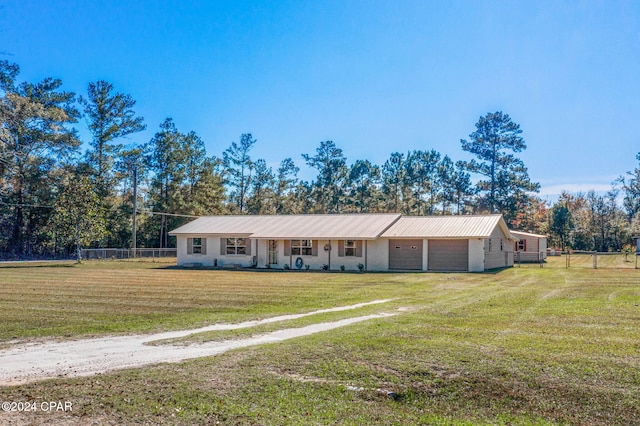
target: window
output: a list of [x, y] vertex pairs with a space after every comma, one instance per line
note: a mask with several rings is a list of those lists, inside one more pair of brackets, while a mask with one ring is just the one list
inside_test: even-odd
[[198, 237], [194, 238], [187, 238], [187, 254], [192, 255], [206, 255], [206, 238]]
[[345, 240], [344, 243], [344, 256], [347, 257], [355, 257], [356, 255], [356, 241], [354, 240]]
[[516, 251], [526, 251], [526, 240], [521, 240], [517, 242], [517, 246]]
[[268, 264], [271, 265], [277, 265], [278, 263], [278, 244], [277, 240], [268, 240]]
[[202, 254], [202, 238], [193, 238], [192, 249], [192, 254]]
[[291, 240], [291, 255], [301, 255], [312, 256], [312, 240]]
[[247, 255], [247, 240], [244, 238], [226, 238], [226, 255]]

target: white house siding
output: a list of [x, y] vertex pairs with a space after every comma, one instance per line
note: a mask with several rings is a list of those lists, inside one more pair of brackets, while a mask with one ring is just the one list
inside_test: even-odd
[[540, 245], [539, 249], [542, 254], [542, 258], [545, 259], [546, 259], [547, 255], [547, 247], [548, 249], [547, 243], [547, 239], [546, 237], [540, 239]]
[[[266, 267], [267, 262], [268, 258], [268, 248], [267, 246], [268, 240], [256, 240], [257, 248], [255, 255], [258, 267]], [[281, 256], [278, 252], [278, 261], [280, 261]], [[280, 245], [278, 245], [278, 251], [280, 251]]]
[[[312, 240], [312, 244], [317, 246], [317, 255], [302, 255], [292, 254], [290, 249], [289, 254], [285, 254], [285, 242], [291, 240], [279, 240], [279, 247], [282, 247], [283, 253], [282, 259], [278, 259], [283, 268], [287, 264], [291, 269], [295, 270], [299, 269], [304, 270], [308, 264], [309, 269], [318, 270], [322, 269], [323, 265], [328, 264], [329, 257], [328, 252], [324, 251], [324, 245], [329, 243], [327, 240]], [[296, 261], [298, 258], [302, 258], [303, 264], [301, 268], [297, 268]], [[302, 240], [307, 239], [303, 237]]]
[[[284, 269], [286, 264], [291, 269], [297, 269], [296, 262], [298, 258], [302, 258], [303, 264], [301, 269], [305, 269], [308, 264], [310, 270], [321, 270], [326, 265], [330, 267], [330, 270], [341, 270], [343, 265], [345, 270], [359, 270], [360, 263], [364, 268], [368, 261], [369, 241], [359, 240], [357, 252], [361, 256], [340, 256], [339, 251], [341, 244], [340, 240], [317, 240], [317, 255], [295, 255], [285, 254], [285, 241], [291, 240], [278, 240], [278, 263], [267, 266], [268, 256], [268, 240], [258, 240], [257, 266], [260, 268]], [[327, 246], [331, 246], [331, 251], [324, 251]]]
[[387, 271], [389, 268], [389, 240], [385, 238], [381, 238], [373, 241], [367, 241], [367, 271]]
[[422, 270], [424, 271], [428, 271], [429, 253], [428, 255], [429, 246], [429, 242], [426, 238], [423, 241], [423, 255], [422, 266], [423, 264]]
[[489, 238], [484, 240], [484, 268], [485, 270], [510, 266], [513, 266], [513, 244], [502, 231], [499, 227], [496, 227]]
[[[227, 237], [215, 238], [215, 253], [213, 257], [218, 266], [221, 267], [230, 266], [249, 267], [253, 265], [256, 248], [256, 239], [248, 239], [250, 247], [248, 254], [232, 255], [228, 255], [221, 251], [222, 247], [222, 244], [226, 242]], [[231, 235], [230, 238], [234, 238]]]
[[[213, 260], [219, 251], [219, 244], [218, 239], [209, 237], [202, 235], [184, 236], [180, 235], [177, 238], [177, 262], [178, 266], [195, 265], [210, 267], [215, 265]], [[204, 254], [188, 254], [188, 240], [191, 238], [204, 238], [205, 240], [206, 249]]]

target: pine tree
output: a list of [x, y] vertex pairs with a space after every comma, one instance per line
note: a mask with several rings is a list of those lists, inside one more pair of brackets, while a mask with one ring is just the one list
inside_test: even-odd
[[476, 124], [476, 131], [469, 135], [470, 140], [461, 140], [463, 150], [473, 154], [478, 158], [466, 163], [469, 171], [479, 174], [486, 178], [477, 183], [478, 192], [482, 194], [480, 200], [486, 210], [492, 213], [502, 213], [508, 221], [513, 218], [517, 210], [518, 203], [522, 202], [527, 196], [526, 192], [538, 192], [540, 185], [530, 181], [527, 170], [522, 161], [509, 152], [517, 153], [527, 149], [524, 139], [520, 136], [522, 132], [519, 125], [513, 122], [509, 116], [499, 111], [482, 116]]
[[88, 85], [87, 98], [80, 98], [92, 137], [90, 143], [91, 149], [88, 154], [88, 161], [94, 168], [94, 174], [98, 195], [103, 199], [112, 195], [112, 190], [115, 185], [112, 172], [113, 164], [117, 155], [122, 148], [122, 144], [116, 141], [126, 136], [144, 130], [143, 117], [137, 116], [133, 110], [136, 102], [130, 95], [115, 93], [113, 85], [105, 81], [97, 81]]
[[333, 141], [322, 141], [316, 151], [316, 155], [312, 156], [304, 153], [302, 156], [310, 167], [315, 168], [318, 172], [317, 178], [313, 183], [313, 195], [316, 202], [316, 211], [320, 213], [339, 213], [343, 210], [345, 186], [348, 172], [348, 168], [346, 164], [346, 159], [341, 149], [337, 147]]
[[39, 249], [27, 245], [27, 238], [40, 246], [42, 241], [38, 236], [50, 213], [39, 206], [52, 201], [52, 179], [57, 167], [70, 159], [80, 145], [75, 129], [68, 127], [78, 121], [79, 113], [74, 106], [75, 94], [60, 90], [62, 83], [59, 79], [47, 78], [36, 84], [26, 83], [16, 84], [19, 67], [6, 61], [0, 61], [0, 189], [0, 203], [5, 214], [0, 226], [0, 241], [3, 247], [16, 254]]
[[253, 137], [251, 133], [246, 133], [241, 135], [239, 143], [233, 142], [229, 148], [223, 152], [223, 157], [222, 162], [224, 169], [225, 183], [231, 190], [229, 196], [229, 201], [235, 204], [240, 212], [244, 212], [246, 199], [252, 177], [253, 165], [249, 152], [257, 141]]

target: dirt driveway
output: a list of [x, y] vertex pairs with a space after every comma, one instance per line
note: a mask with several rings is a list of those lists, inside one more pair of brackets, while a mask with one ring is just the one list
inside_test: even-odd
[[149, 345], [149, 343], [165, 339], [179, 338], [206, 331], [247, 328], [263, 324], [289, 320], [322, 313], [350, 310], [369, 305], [385, 303], [390, 300], [376, 300], [376, 301], [300, 314], [285, 315], [266, 319], [235, 324], [218, 324], [197, 329], [142, 335], [121, 336], [97, 338], [60, 342], [56, 341], [20, 344], [4, 350], [0, 350], [0, 386], [15, 385], [59, 377], [87, 376], [114, 370], [167, 362], [178, 362], [189, 359], [215, 355], [234, 349], [255, 345], [278, 342], [329, 330], [372, 319], [395, 315], [397, 313], [382, 313], [353, 317], [337, 321], [320, 323], [298, 328], [283, 329], [243, 339], [193, 344], [185, 346], [161, 345]]

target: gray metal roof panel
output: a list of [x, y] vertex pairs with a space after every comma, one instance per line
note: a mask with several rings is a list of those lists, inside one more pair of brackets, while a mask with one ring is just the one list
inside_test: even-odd
[[521, 237], [519, 236], [525, 237], [529, 236], [539, 238], [547, 238], [547, 235], [544, 235], [531, 233], [520, 231], [516, 231], [510, 230], [511, 234], [517, 237]]
[[200, 218], [170, 232], [171, 235], [186, 234], [229, 235], [247, 235], [252, 238], [273, 239], [295, 239], [299, 238], [314, 239], [376, 239], [390, 226], [400, 218], [400, 214], [336, 214], [334, 215], [292, 215], [232, 216], [210, 216]]
[[457, 215], [455, 216], [435, 216], [403, 217], [396, 222], [386, 231], [382, 235], [382, 237], [395, 238], [485, 238], [490, 237], [496, 226], [500, 226], [507, 236], [511, 236], [501, 215]]

